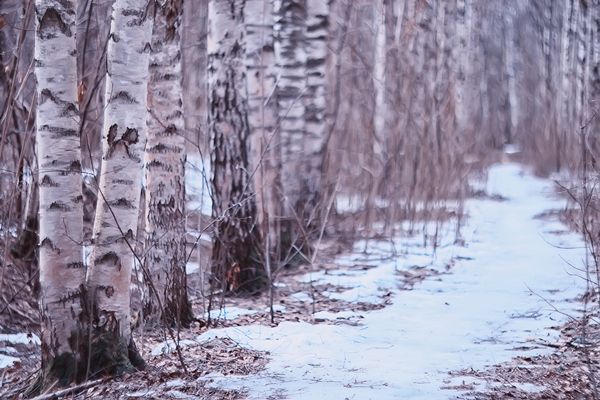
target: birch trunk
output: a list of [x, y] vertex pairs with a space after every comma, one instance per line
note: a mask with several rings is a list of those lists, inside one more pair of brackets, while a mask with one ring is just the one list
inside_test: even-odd
[[[275, 0], [274, 4], [276, 16], [275, 25], [275, 54], [279, 75], [277, 96], [280, 132], [281, 132], [281, 177], [284, 201], [284, 215], [291, 221], [303, 218], [305, 205], [315, 201], [314, 192], [308, 190], [310, 166], [305, 158], [306, 146], [309, 142], [306, 136], [306, 117], [303, 99], [307, 84], [306, 73], [306, 57], [304, 32], [306, 16], [306, 0]], [[296, 240], [290, 239], [291, 243]]]
[[518, 112], [519, 108], [516, 83], [515, 62], [515, 50], [513, 32], [515, 28], [514, 21], [516, 13], [508, 2], [504, 13], [504, 58], [507, 83], [508, 101], [508, 118], [506, 132], [505, 130], [506, 138], [505, 139], [506, 143], [514, 143], [516, 136], [516, 131], [518, 123]]
[[152, 20], [146, 18], [147, 0], [116, 0], [112, 10], [111, 35], [107, 51], [107, 66], [104, 123], [102, 140], [103, 156], [97, 209], [95, 219], [87, 280], [93, 303], [94, 328], [113, 337], [119, 344], [116, 363], [117, 372], [132, 369], [127, 354], [123, 354], [122, 346], [134, 345], [130, 338], [130, 286], [134, 255], [132, 251], [136, 236], [142, 177], [144, 148], [146, 140], [146, 104], [148, 73], [148, 58], [152, 29]]
[[382, 153], [385, 141], [384, 133], [386, 113], [385, 104], [385, 94], [386, 82], [385, 78], [386, 60], [386, 34], [385, 17], [386, 13], [384, 0], [378, 0], [374, 3], [373, 16], [373, 25], [375, 32], [375, 49], [373, 73], [373, 81], [375, 96], [375, 100], [373, 124], [374, 131], [373, 152], [377, 155]]
[[209, 128], [211, 136], [211, 144], [213, 215], [215, 219], [216, 234], [213, 250], [213, 287], [226, 291], [251, 290], [264, 285], [264, 270], [261, 264], [262, 248], [260, 228], [257, 224], [257, 210], [253, 188], [253, 173], [256, 169], [252, 159], [251, 150], [252, 140], [248, 117], [247, 80], [244, 62], [246, 57], [246, 33], [244, 15], [246, 0], [211, 0], [209, 4], [208, 68], [209, 102]]
[[457, 9], [456, 28], [458, 36], [458, 45], [454, 52], [458, 70], [455, 86], [455, 119], [459, 130], [466, 126], [466, 116], [465, 97], [466, 83], [468, 75], [468, 69], [470, 64], [469, 53], [470, 21], [469, 2], [465, 0], [457, 0]]
[[[273, 30], [274, 21], [273, 8], [273, 0], [247, 0], [245, 8], [246, 42], [247, 40], [246, 58], [248, 105], [248, 121], [252, 139], [250, 149], [251, 157], [255, 162], [256, 168], [253, 174], [253, 183], [256, 191], [257, 215], [258, 224], [264, 234], [265, 255], [270, 254], [264, 261], [276, 261], [280, 235], [279, 220], [282, 214], [281, 205], [281, 184], [279, 173], [281, 166], [280, 136], [277, 127], [276, 77]], [[270, 266], [266, 270], [270, 275]]]
[[184, 104], [185, 131], [189, 138], [200, 147], [200, 151], [208, 153], [208, 135], [206, 123], [207, 119], [207, 57], [206, 50], [208, 23], [207, 17], [208, 9], [208, 0], [184, 0], [183, 23], [181, 35], [182, 47], [182, 58], [183, 84], [186, 89], [183, 94]]
[[145, 154], [146, 174], [146, 252], [145, 263], [152, 285], [147, 284], [151, 290], [157, 290], [144, 300], [144, 317], [152, 326], [162, 322], [162, 313], [165, 313], [166, 322], [170, 324], [180, 324], [187, 328], [194, 318], [187, 294], [186, 253], [185, 165], [186, 161], [186, 143], [184, 129], [180, 35], [183, 1], [179, 0], [167, 0], [155, 2], [154, 25], [149, 65], [147, 133], [148, 137]]
[[79, 111], [77, 95], [77, 81], [75, 31], [75, 2], [54, 0], [36, 0], [35, 72], [37, 81], [37, 146], [38, 150], [40, 215], [39, 225], [40, 248], [39, 257], [41, 293], [42, 331], [42, 380], [39, 389], [52, 385], [57, 381], [60, 386], [66, 386], [73, 381], [85, 362], [79, 348], [84, 340], [81, 334], [84, 330], [83, 312], [81, 301], [85, 273], [83, 261], [83, 224], [81, 158], [79, 127]]
[[[305, 211], [314, 212], [314, 208], [321, 200], [320, 196], [323, 153], [327, 134], [326, 129], [327, 95], [327, 68], [329, 13], [328, 2], [320, 0], [306, 0], [306, 19], [305, 38], [306, 60], [306, 74], [307, 78], [306, 91], [303, 97], [305, 109], [305, 120], [306, 136], [304, 140], [304, 154], [307, 171], [306, 188], [309, 192], [307, 200], [311, 208]], [[309, 218], [308, 226], [313, 223]]]

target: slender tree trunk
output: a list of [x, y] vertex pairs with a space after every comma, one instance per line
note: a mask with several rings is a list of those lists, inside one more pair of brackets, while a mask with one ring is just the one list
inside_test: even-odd
[[144, 318], [152, 325], [160, 323], [164, 311], [167, 323], [178, 324], [188, 327], [194, 318], [187, 294], [186, 259], [186, 228], [185, 183], [186, 143], [184, 130], [180, 35], [180, 29], [183, 4], [182, 0], [167, 0], [155, 2], [154, 25], [150, 58], [148, 93], [148, 139], [145, 156], [146, 168], [146, 252], [145, 263], [153, 285], [147, 285], [157, 292], [160, 302], [152, 295], [144, 300]]
[[207, 55], [206, 51], [208, 24], [208, 0], [184, 0], [183, 25], [181, 34], [182, 46], [182, 58], [183, 82], [186, 89], [183, 93], [185, 128], [186, 134], [200, 149], [208, 154], [207, 107]]
[[519, 108], [516, 83], [515, 60], [516, 54], [514, 42], [514, 32], [515, 28], [514, 24], [515, 14], [511, 7], [506, 5], [503, 15], [504, 20], [503, 32], [504, 30], [504, 45], [503, 49], [504, 53], [503, 57], [505, 64], [506, 77], [507, 83], [508, 105], [508, 116], [505, 139], [506, 143], [514, 143], [516, 136], [516, 131], [519, 117], [518, 112]]
[[252, 161], [251, 148], [253, 141], [248, 118], [247, 80], [245, 64], [246, 56], [246, 30], [244, 16], [245, 0], [211, 0], [209, 4], [208, 76], [209, 94], [209, 128], [211, 136], [211, 143], [213, 214], [216, 230], [213, 252], [213, 287], [225, 291], [252, 290], [264, 285], [264, 276], [261, 234], [257, 221], [257, 213], [253, 185], [253, 174], [258, 166]]
[[[104, 124], [102, 140], [103, 154], [97, 211], [96, 212], [87, 280], [92, 299], [93, 327], [108, 342], [117, 345], [116, 350], [112, 352], [114, 373], [132, 369], [131, 362], [137, 361], [133, 343], [130, 339], [130, 294], [131, 276], [134, 259], [133, 249], [135, 245], [143, 168], [144, 147], [146, 142], [146, 130], [148, 62], [152, 28], [152, 20], [147, 17], [147, 0], [116, 0], [113, 6], [111, 30], [111, 37], [108, 45]], [[131, 346], [127, 355], [127, 345]]]
[[455, 118], [457, 129], [463, 129], [466, 125], [467, 110], [465, 106], [466, 100], [465, 95], [468, 70], [470, 64], [469, 53], [469, 41], [470, 33], [469, 29], [470, 23], [469, 1], [465, 0], [458, 0], [457, 5], [456, 30], [458, 38], [458, 45], [454, 50], [457, 72], [455, 87]]
[[42, 330], [42, 375], [37, 387], [28, 394], [35, 395], [37, 390], [57, 383], [61, 386], [69, 385], [80, 373], [84, 362], [81, 351], [85, 340], [81, 334], [85, 331], [81, 298], [85, 272], [83, 261], [83, 228], [81, 154], [80, 148], [75, 35], [75, 2], [70, 1], [36, 0], [35, 51], [37, 90], [37, 133], [39, 176], [40, 218], [40, 267]]
[[385, 128], [386, 108], [385, 100], [386, 82], [385, 76], [387, 47], [386, 38], [386, 28], [385, 24], [386, 18], [386, 8], [384, 0], [378, 0], [374, 3], [373, 14], [373, 27], [375, 31], [375, 46], [373, 74], [373, 81], [375, 96], [375, 100], [373, 124], [374, 131], [373, 152], [377, 155], [382, 153], [385, 142], [384, 132]]

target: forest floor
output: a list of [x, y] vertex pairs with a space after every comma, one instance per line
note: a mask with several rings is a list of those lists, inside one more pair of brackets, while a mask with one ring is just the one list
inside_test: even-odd
[[[468, 218], [458, 233], [454, 224], [420, 226], [416, 235], [360, 240], [352, 244], [327, 238], [320, 246], [317, 263], [283, 271], [276, 279], [272, 317], [267, 292], [243, 298], [226, 297], [222, 308], [213, 311], [211, 326], [199, 321], [192, 328], [177, 332], [187, 375], [167, 333], [136, 330], [136, 340], [148, 364], [147, 370], [81, 388], [64, 398], [133, 399], [485, 399], [573, 399], [596, 398], [588, 369], [598, 367], [600, 328], [594, 318], [598, 313], [594, 297], [587, 297], [582, 261], [585, 257], [582, 240], [562, 222], [565, 203], [550, 181], [533, 177], [516, 164], [498, 165], [490, 169], [484, 195], [467, 201]], [[18, 336], [0, 335], [0, 399], [15, 398], [35, 375], [40, 354], [33, 312], [20, 303], [9, 313], [0, 314], [0, 332], [26, 332]], [[193, 304], [198, 311], [207, 306], [194, 290]], [[197, 289], [199, 274], [197, 269], [189, 275], [189, 285]], [[585, 306], [589, 322], [582, 331], [581, 317]]]

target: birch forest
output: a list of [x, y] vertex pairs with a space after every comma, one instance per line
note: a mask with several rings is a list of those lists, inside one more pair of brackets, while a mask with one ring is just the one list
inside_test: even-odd
[[[196, 399], [405, 398], [442, 399], [600, 399], [600, 194], [598, 190], [600, 148], [600, 0], [0, 0], [0, 398]], [[415, 304], [425, 308], [434, 294], [454, 291], [481, 294], [437, 334], [434, 326], [459, 300], [439, 300], [443, 311], [409, 306], [412, 294], [428, 293]], [[469, 338], [466, 346], [448, 337], [456, 350], [408, 341], [407, 335], [441, 337], [460, 325], [463, 316], [479, 328], [455, 335]], [[500, 344], [513, 352], [485, 363], [470, 346]], [[516, 279], [509, 291], [498, 279], [470, 286], [493, 267]], [[501, 304], [503, 317], [477, 322], [475, 304], [482, 304], [484, 318], [493, 318], [493, 304]], [[508, 272], [523, 247], [523, 268], [526, 279]], [[465, 363], [427, 364], [431, 348], [431, 360], [461, 358]], [[553, 282], [546, 256], [551, 253], [559, 273]], [[364, 340], [365, 350], [358, 359], [346, 358]], [[559, 252], [580, 248], [573, 262]], [[538, 303], [517, 302], [513, 290]], [[518, 327], [512, 322], [526, 319], [538, 325]], [[378, 354], [377, 348], [398, 349], [398, 353]], [[497, 300], [482, 300], [491, 292], [499, 294]], [[499, 326], [481, 334], [479, 326]]]

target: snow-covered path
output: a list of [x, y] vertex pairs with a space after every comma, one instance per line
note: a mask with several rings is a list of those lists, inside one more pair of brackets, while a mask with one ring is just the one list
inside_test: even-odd
[[[564, 201], [550, 197], [551, 183], [522, 173], [520, 165], [498, 165], [489, 172], [488, 193], [505, 196], [508, 201], [468, 200], [467, 207], [470, 218], [462, 230], [468, 246], [453, 245], [454, 236], [448, 234], [435, 256], [418, 245], [423, 238], [399, 238], [393, 246], [403, 254], [394, 259], [378, 262], [378, 267], [366, 271], [314, 274], [304, 279], [326, 281], [351, 288], [347, 292], [331, 295], [354, 301], [374, 301], [384, 289], [393, 291], [393, 304], [380, 310], [360, 313], [362, 326], [325, 325], [285, 322], [276, 327], [253, 326], [212, 330], [200, 336], [198, 340], [207, 340], [216, 336], [229, 337], [247, 347], [271, 352], [271, 359], [266, 370], [258, 375], [241, 377], [212, 375], [213, 385], [228, 388], [247, 388], [251, 399], [283, 398], [290, 399], [449, 399], [459, 393], [442, 388], [462, 382], [463, 377], [452, 379], [447, 372], [465, 369], [478, 369], [508, 360], [513, 356], [550, 351], [536, 343], [556, 340], [558, 332], [548, 327], [559, 325], [565, 318], [545, 302], [550, 302], [561, 311], [574, 314], [579, 304], [572, 300], [583, 292], [584, 282], [566, 262], [581, 268], [584, 257], [583, 242], [572, 233], [555, 234], [566, 229], [562, 224], [533, 218], [539, 213], [564, 206]], [[427, 279], [410, 291], [399, 291], [396, 269], [429, 265], [441, 271], [451, 257], [459, 257], [450, 274]], [[363, 262], [389, 256], [391, 243], [357, 243], [357, 253], [340, 258], [339, 263]], [[525, 353], [516, 347], [535, 347]]]

